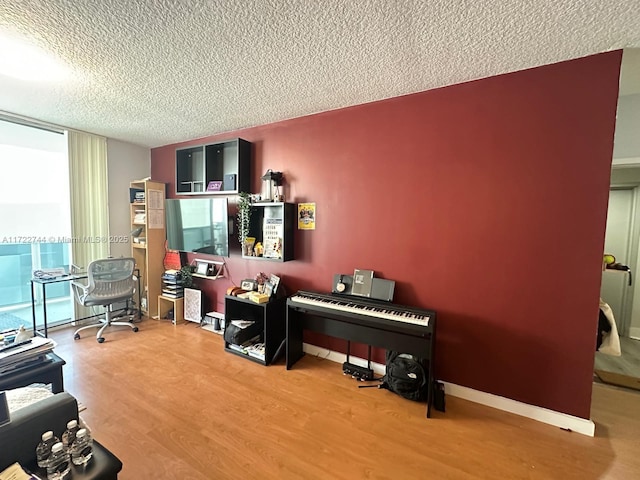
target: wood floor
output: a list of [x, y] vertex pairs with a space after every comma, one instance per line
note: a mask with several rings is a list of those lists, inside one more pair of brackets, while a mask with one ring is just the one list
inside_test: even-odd
[[88, 408], [81, 414], [98, 440], [123, 460], [122, 480], [231, 479], [394, 479], [632, 479], [640, 476], [640, 394], [603, 385], [594, 385], [592, 419], [597, 423], [595, 439], [449, 396], [446, 413], [434, 412], [432, 419], [425, 419], [425, 406], [377, 389], [357, 389], [358, 382], [341, 374], [341, 364], [307, 356], [288, 372], [281, 361], [267, 368], [224, 351], [221, 337], [190, 324], [174, 326], [164, 321], [144, 320], [137, 334], [124, 327], [115, 327], [106, 333], [106, 343], [98, 344], [88, 333], [75, 342], [69, 329], [54, 331], [50, 335], [58, 344], [55, 351], [68, 362], [64, 368], [65, 388]]
[[598, 352], [595, 353], [595, 369], [618, 373], [626, 375], [640, 378], [640, 340], [632, 339], [628, 337], [620, 337], [621, 351], [622, 355], [617, 357]]

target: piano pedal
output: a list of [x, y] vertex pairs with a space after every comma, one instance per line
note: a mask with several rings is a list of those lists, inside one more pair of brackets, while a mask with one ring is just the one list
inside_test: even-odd
[[373, 370], [369, 368], [353, 364], [348, 362], [343, 362], [343, 375], [350, 375], [351, 377], [360, 381], [368, 381], [373, 380], [374, 376]]

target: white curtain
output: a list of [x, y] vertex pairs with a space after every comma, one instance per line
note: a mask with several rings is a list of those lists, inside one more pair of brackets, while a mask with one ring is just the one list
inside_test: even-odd
[[69, 144], [68, 148], [69, 160], [72, 244], [72, 260], [75, 265], [86, 268], [91, 261], [108, 257], [109, 251], [108, 190], [107, 163], [107, 145], [106, 138], [94, 135], [79, 132], [69, 131], [68, 136]]

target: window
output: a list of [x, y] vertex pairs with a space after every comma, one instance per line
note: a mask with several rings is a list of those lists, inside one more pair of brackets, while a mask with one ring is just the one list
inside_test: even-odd
[[[30, 280], [34, 269], [62, 267], [67, 269], [70, 264], [70, 250], [71, 224], [70, 217], [69, 172], [66, 134], [0, 120], [0, 163], [3, 173], [0, 179], [0, 223], [2, 227], [0, 235], [0, 331], [23, 324], [28, 328], [32, 325]], [[50, 324], [71, 318], [72, 306], [70, 287], [67, 282], [47, 287], [48, 320]], [[36, 300], [41, 303], [41, 294], [36, 288]]]

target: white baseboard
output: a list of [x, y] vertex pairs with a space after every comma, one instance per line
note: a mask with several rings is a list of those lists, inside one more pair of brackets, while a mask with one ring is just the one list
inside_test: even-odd
[[640, 340], [640, 328], [638, 327], [631, 327], [629, 330], [629, 337], [635, 340]]
[[446, 382], [441, 382], [445, 384], [445, 393], [460, 398], [512, 413], [558, 427], [563, 429], [593, 437], [595, 432], [595, 425], [593, 421], [536, 406], [488, 393]]
[[613, 158], [612, 162], [612, 166], [616, 167], [621, 166], [635, 166], [640, 165], [640, 157], [628, 157], [626, 158]]
[[[505, 411], [578, 433], [593, 437], [595, 433], [595, 425], [593, 421], [550, 410], [545, 408], [527, 404], [514, 400], [443, 381], [446, 394]], [[338, 363], [346, 362], [346, 354], [333, 351], [310, 344], [303, 343], [303, 351], [307, 354], [320, 357]], [[370, 368], [379, 375], [385, 375], [385, 365], [372, 362]], [[367, 360], [351, 355], [348, 362], [362, 366], [367, 366]]]

